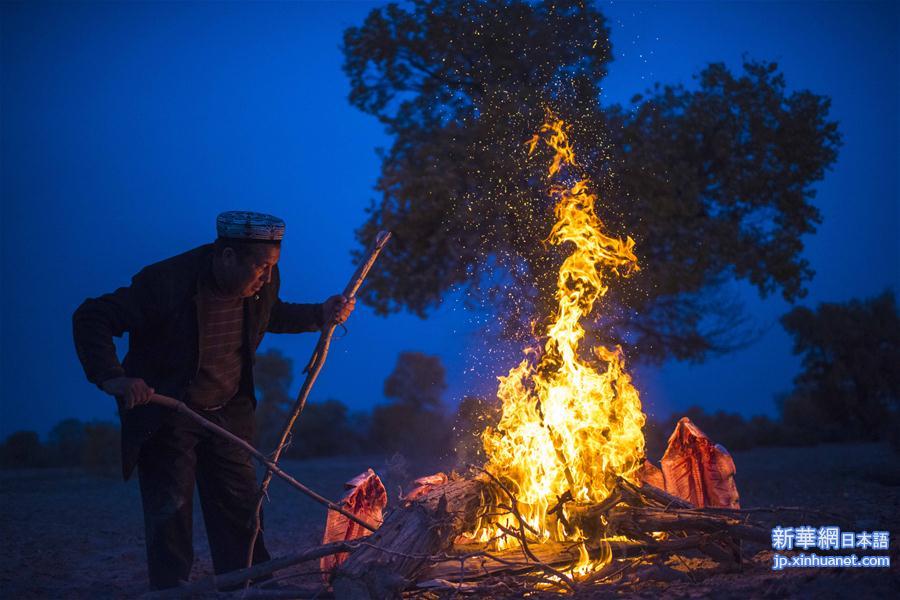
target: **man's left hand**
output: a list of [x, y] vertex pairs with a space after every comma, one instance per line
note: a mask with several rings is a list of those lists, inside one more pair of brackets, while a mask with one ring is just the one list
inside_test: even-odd
[[326, 320], [326, 324], [342, 324], [347, 320], [354, 308], [356, 300], [355, 297], [347, 298], [342, 295], [336, 295], [327, 299], [324, 304], [324, 312]]

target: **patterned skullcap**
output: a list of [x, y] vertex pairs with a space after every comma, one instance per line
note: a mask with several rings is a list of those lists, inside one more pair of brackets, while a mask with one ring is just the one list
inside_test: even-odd
[[279, 242], [283, 239], [285, 230], [285, 222], [280, 218], [267, 214], [244, 211], [228, 211], [218, 215], [216, 224], [218, 237], [251, 241], [260, 241]]

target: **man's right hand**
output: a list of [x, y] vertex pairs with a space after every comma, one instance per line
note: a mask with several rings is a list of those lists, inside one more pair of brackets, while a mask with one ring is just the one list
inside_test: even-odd
[[118, 377], [106, 381], [101, 385], [105, 392], [118, 398], [122, 398], [126, 409], [131, 409], [136, 406], [149, 403], [151, 397], [155, 391], [143, 379], [139, 378]]

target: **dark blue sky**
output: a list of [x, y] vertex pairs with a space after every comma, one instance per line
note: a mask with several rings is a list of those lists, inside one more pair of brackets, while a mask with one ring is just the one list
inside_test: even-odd
[[[71, 313], [83, 299], [121, 286], [143, 266], [213, 239], [215, 215], [222, 210], [245, 209], [275, 213], [288, 222], [282, 258], [282, 298], [316, 302], [341, 289], [352, 271], [353, 229], [364, 220], [379, 166], [374, 148], [390, 143], [375, 120], [349, 107], [339, 45], [343, 28], [360, 23], [374, 3], [47, 4], [2, 4], [2, 103], [0, 109], [2, 147], [2, 290], [0, 384], [0, 436], [21, 428], [45, 432], [63, 417], [114, 419], [114, 402], [85, 381], [71, 342]], [[623, 102], [655, 81], [692, 85], [691, 76], [712, 60], [738, 67], [742, 57], [778, 60], [792, 89], [805, 88], [830, 96], [844, 139], [837, 165], [816, 188], [825, 223], [807, 242], [806, 254], [816, 271], [806, 303], [869, 296], [900, 284], [900, 243], [898, 239], [898, 107], [898, 11], [896, 3], [601, 3], [610, 20], [615, 58], [605, 85], [604, 103]], [[480, 320], [452, 296], [426, 321], [404, 314], [381, 319], [362, 306], [349, 322], [349, 336], [336, 342], [311, 399], [338, 398], [357, 410], [382, 401], [382, 384], [400, 351], [410, 349], [441, 355], [448, 369], [450, 406], [466, 393], [490, 391], [518, 356], [484, 355], [477, 334]], [[744, 351], [694, 367], [675, 363], [636, 371], [647, 411], [661, 416], [694, 404], [752, 414], [774, 412], [773, 394], [789, 389], [798, 364], [776, 319], [790, 307], [777, 298], [763, 301], [743, 285], [735, 285], [759, 326], [770, 328], [760, 341]], [[317, 336], [268, 336], [262, 349], [279, 348], [294, 359], [298, 377]]]

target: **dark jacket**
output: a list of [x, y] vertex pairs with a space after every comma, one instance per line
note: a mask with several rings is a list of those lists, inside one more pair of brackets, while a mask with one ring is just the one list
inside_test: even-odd
[[[131, 285], [99, 297], [85, 300], [73, 314], [73, 333], [77, 353], [88, 379], [99, 387], [107, 380], [121, 376], [143, 378], [157, 393], [183, 400], [188, 388], [199, 369], [199, 339], [203, 325], [198, 317], [198, 300], [201, 281], [211, 272], [213, 245], [208, 244], [146, 267], [133, 277]], [[244, 300], [244, 364], [239, 392], [232, 401], [256, 403], [252, 371], [256, 350], [266, 333], [299, 333], [319, 330], [324, 322], [322, 304], [298, 304], [283, 302], [279, 299], [279, 273], [276, 265], [270, 283], [263, 286], [256, 295]], [[136, 465], [141, 445], [154, 433], [170, 410], [153, 404], [119, 410], [122, 426], [122, 457], [123, 475], [127, 479]], [[129, 351], [120, 365], [112, 338], [129, 332]]]

